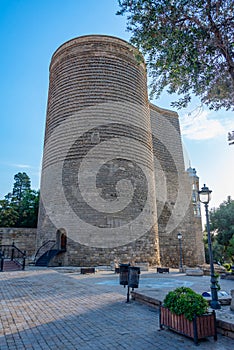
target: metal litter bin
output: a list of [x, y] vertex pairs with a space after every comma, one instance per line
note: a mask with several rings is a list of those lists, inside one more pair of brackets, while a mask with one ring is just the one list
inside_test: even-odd
[[128, 270], [130, 265], [128, 264], [120, 264], [119, 267], [119, 281], [120, 285], [124, 285], [124, 286], [128, 285]]
[[140, 267], [129, 267], [128, 284], [129, 287], [132, 288], [138, 288], [139, 284]]

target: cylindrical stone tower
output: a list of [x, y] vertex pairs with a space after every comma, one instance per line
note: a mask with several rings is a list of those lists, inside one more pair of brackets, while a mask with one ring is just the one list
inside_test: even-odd
[[65, 43], [54, 53], [50, 67], [50, 79], [44, 149], [41, 182], [41, 196], [38, 227], [37, 248], [46, 247], [48, 242], [54, 241], [54, 254], [53, 263], [61, 265], [81, 265], [86, 266], [108, 264], [116, 259], [122, 262], [130, 261], [155, 263], [159, 264], [157, 217], [154, 183], [154, 173], [151, 130], [145, 64], [140, 52], [125, 41], [114, 37], [98, 35], [91, 35], [76, 38]]

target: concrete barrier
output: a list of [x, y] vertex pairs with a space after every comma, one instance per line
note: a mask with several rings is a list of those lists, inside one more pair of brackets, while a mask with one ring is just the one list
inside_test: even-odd
[[198, 268], [187, 268], [186, 271], [185, 270], [187, 276], [203, 276], [204, 273], [202, 269]]

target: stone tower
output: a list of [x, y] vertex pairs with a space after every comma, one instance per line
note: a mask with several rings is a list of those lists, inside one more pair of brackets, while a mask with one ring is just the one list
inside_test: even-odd
[[195, 211], [194, 206], [199, 207], [198, 201], [194, 202], [194, 196], [199, 188], [199, 178], [192, 176], [189, 170], [185, 171], [184, 159], [181, 138], [178, 114], [172, 111], [160, 108], [150, 103], [151, 125], [153, 144], [156, 200], [157, 208], [160, 258], [162, 266], [178, 266], [179, 249], [178, 232], [182, 233], [183, 260], [183, 264], [189, 266], [193, 266], [204, 263], [204, 250], [200, 210]]
[[155, 198], [152, 144], [145, 65], [139, 52], [123, 40], [111, 37], [94, 35], [77, 38], [62, 45], [53, 55], [50, 67], [50, 80], [43, 161], [41, 188], [41, 199], [38, 230], [38, 246], [51, 239], [58, 240], [62, 231], [67, 237], [66, 253], [60, 254], [64, 264], [108, 264], [116, 258], [122, 261], [147, 261], [151, 263], [159, 263], [159, 258], [156, 203]]
[[[179, 126], [178, 115], [174, 112], [162, 110], [148, 103], [147, 80], [144, 60], [139, 51], [125, 41], [114, 37], [98, 35], [91, 35], [76, 38], [65, 43], [57, 49], [52, 58], [50, 66], [50, 78], [43, 159], [41, 182], [41, 195], [37, 239], [37, 249], [42, 246], [48, 250], [53, 246], [54, 256], [51, 255], [51, 263], [59, 265], [81, 265], [85, 266], [109, 264], [116, 259], [122, 262], [148, 262], [152, 264], [169, 263], [176, 266], [177, 260], [177, 243], [174, 238], [176, 230], [186, 222], [194, 233], [194, 220], [192, 216], [184, 221], [185, 210], [192, 208], [192, 191], [189, 176], [185, 173]], [[191, 264], [202, 263], [198, 258], [196, 245], [187, 257]], [[180, 181], [185, 181], [186, 195], [180, 195]], [[199, 229], [199, 220], [195, 235], [200, 239], [201, 233]], [[188, 245], [191, 237], [188, 233]]]

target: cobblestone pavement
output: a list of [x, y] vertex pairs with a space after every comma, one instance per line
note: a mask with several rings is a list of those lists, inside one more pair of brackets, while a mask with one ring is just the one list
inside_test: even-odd
[[[31, 349], [35, 350], [48, 349], [55, 350], [59, 349], [86, 350], [132, 349], [136, 350], [165, 349], [197, 349], [193, 341], [169, 330], [159, 331], [159, 322], [158, 311], [135, 302], [126, 303], [126, 291], [122, 286], [116, 285], [112, 286], [101, 282], [119, 278], [111, 272], [99, 272], [94, 275], [81, 275], [77, 273], [62, 273], [52, 269], [31, 269], [26, 271], [14, 272], [0, 272], [0, 279], [1, 301], [0, 308], [0, 350], [12, 350]], [[218, 342], [214, 341], [212, 337], [201, 341], [198, 349], [233, 349], [233, 341], [229, 338], [218, 335]]]

